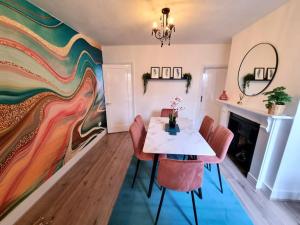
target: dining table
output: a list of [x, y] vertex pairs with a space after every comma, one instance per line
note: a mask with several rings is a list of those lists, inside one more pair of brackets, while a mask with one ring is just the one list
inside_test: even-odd
[[187, 118], [179, 117], [175, 120], [180, 130], [175, 135], [170, 133], [166, 131], [165, 127], [169, 121], [169, 117], [152, 117], [149, 124], [147, 133], [145, 141], [143, 148], [143, 153], [149, 153], [154, 154], [153, 161], [151, 176], [147, 195], [149, 199], [151, 196], [153, 186], [159, 157], [159, 155], [164, 154], [169, 155], [173, 154], [176, 155], [195, 156], [200, 155], [211, 156], [215, 156], [215, 152], [213, 150], [207, 142], [201, 135], [199, 132], [199, 130], [194, 128], [192, 119]]

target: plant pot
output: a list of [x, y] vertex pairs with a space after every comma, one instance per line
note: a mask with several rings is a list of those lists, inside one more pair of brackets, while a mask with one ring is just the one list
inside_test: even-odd
[[172, 117], [170, 118], [169, 119], [169, 127], [171, 128], [175, 128], [176, 124], [176, 117]]
[[284, 105], [279, 105], [273, 104], [272, 107], [271, 106], [268, 110], [268, 114], [275, 115], [281, 115], [284, 111], [286, 106]]

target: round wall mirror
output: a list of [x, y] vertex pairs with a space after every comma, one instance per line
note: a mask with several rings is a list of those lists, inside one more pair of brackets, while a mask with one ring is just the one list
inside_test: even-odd
[[274, 78], [276, 74], [278, 65], [278, 54], [276, 48], [272, 44], [268, 43], [259, 43], [253, 47], [247, 52], [242, 61], [239, 68], [238, 75], [238, 84], [240, 89], [245, 95], [250, 96], [255, 96], [261, 93], [270, 85]]

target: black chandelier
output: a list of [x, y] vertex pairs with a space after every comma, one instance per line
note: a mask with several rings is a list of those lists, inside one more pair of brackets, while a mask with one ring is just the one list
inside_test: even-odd
[[168, 43], [168, 45], [170, 45], [170, 41], [173, 30], [175, 33], [175, 29], [174, 20], [171, 18], [169, 18], [170, 9], [168, 8], [163, 8], [162, 10], [162, 14], [163, 14], [160, 19], [161, 25], [159, 30], [158, 26], [156, 22], [153, 23], [152, 31], [152, 35], [156, 36], [154, 37], [161, 41], [161, 48], [164, 44]]

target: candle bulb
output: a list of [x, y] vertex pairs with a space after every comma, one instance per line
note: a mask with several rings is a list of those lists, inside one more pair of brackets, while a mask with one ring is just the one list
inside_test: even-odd
[[153, 26], [152, 27], [153, 29], [157, 29], [158, 26], [156, 22], [153, 22]]
[[170, 17], [168, 21], [168, 22], [170, 25], [174, 25], [174, 18]]

